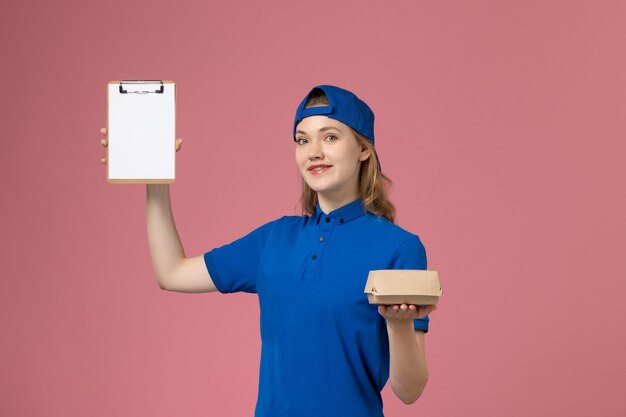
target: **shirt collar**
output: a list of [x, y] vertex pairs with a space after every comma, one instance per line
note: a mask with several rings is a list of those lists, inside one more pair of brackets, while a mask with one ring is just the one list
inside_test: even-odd
[[345, 205], [334, 210], [327, 214], [323, 212], [320, 207], [319, 202], [316, 206], [316, 210], [314, 216], [317, 225], [319, 222], [321, 217], [329, 217], [335, 220], [340, 224], [346, 223], [361, 216], [366, 213], [366, 211], [363, 205], [361, 197], [352, 202]]

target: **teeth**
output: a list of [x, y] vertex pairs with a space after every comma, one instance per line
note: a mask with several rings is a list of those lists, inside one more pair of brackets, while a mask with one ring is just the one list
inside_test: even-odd
[[314, 171], [319, 171], [328, 167], [317, 167], [311, 170]]

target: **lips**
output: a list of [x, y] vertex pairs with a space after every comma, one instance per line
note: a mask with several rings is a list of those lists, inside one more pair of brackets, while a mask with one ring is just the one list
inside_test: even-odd
[[312, 165], [307, 169], [310, 171], [317, 168], [322, 167], [322, 168], [327, 167], [329, 167], [333, 165], [321, 164], [315, 164], [317, 165]]
[[311, 174], [315, 175], [320, 174], [327, 171], [328, 169], [332, 167], [332, 165], [327, 165], [317, 164], [319, 165], [314, 165], [308, 168], [308, 170]]

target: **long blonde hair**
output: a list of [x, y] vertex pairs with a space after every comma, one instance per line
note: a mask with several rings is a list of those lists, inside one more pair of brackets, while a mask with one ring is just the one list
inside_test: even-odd
[[[395, 208], [388, 197], [392, 187], [392, 180], [380, 171], [374, 146], [366, 137], [351, 129], [355, 136], [358, 144], [370, 151], [370, 156], [365, 160], [361, 162], [359, 174], [359, 195], [362, 200], [365, 210], [382, 217], [395, 224]], [[318, 203], [317, 193], [313, 189], [312, 190], [301, 175], [301, 192], [300, 203], [303, 213], [310, 216], [314, 214]], [[304, 108], [312, 107], [319, 105], [329, 105], [325, 93], [316, 91], [311, 94]]]

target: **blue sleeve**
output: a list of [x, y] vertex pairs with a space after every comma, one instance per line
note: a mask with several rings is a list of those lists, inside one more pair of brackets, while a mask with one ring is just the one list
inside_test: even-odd
[[233, 293], [238, 292], [257, 293], [256, 280], [263, 249], [275, 220], [261, 226], [244, 236], [230, 243], [204, 253], [204, 258], [208, 273], [220, 293]]
[[[427, 259], [425, 249], [421, 241], [417, 235], [412, 234], [402, 242], [394, 256], [391, 269], [412, 269], [427, 270]], [[425, 316], [424, 318], [414, 320], [414, 328], [428, 333], [429, 321], [429, 317]]]

